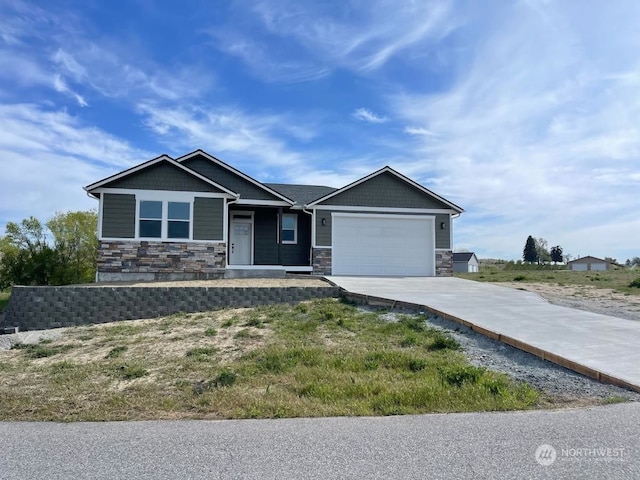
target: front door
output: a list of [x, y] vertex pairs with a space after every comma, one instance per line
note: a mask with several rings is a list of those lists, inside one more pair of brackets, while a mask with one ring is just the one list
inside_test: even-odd
[[249, 215], [233, 215], [231, 220], [230, 229], [230, 252], [229, 259], [230, 265], [252, 265], [252, 259], [253, 225], [253, 218]]

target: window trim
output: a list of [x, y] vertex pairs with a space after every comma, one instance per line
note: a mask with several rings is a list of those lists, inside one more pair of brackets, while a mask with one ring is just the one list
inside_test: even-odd
[[[176, 243], [188, 241], [193, 241], [193, 229], [195, 196], [191, 194], [187, 196], [183, 195], [172, 195], [170, 196], [144, 193], [136, 195], [135, 232], [135, 240], [150, 241], [175, 242]], [[141, 202], [152, 201], [161, 202], [162, 206], [161, 229], [161, 237], [144, 237], [140, 235], [140, 221], [146, 219], [141, 217], [140, 213]], [[188, 237], [176, 238], [168, 236], [169, 214], [169, 203], [187, 203], [189, 206], [189, 220], [170, 220], [175, 221], [188, 222], [189, 226], [188, 231]]]
[[[138, 218], [136, 222], [137, 233], [139, 234], [141, 227], [141, 221], [147, 221], [160, 222], [160, 237], [140, 237], [143, 238], [150, 238], [157, 239], [162, 238], [163, 216], [164, 206], [162, 201], [158, 200], [153, 200], [139, 199], [137, 206]], [[160, 203], [161, 210], [160, 213], [160, 217], [143, 217], [141, 213], [142, 208], [142, 202], [149, 202]]]
[[[298, 214], [294, 213], [283, 213], [280, 224], [280, 230], [279, 228], [281, 243], [284, 244], [298, 244]], [[284, 226], [284, 219], [288, 217], [293, 218], [294, 222], [293, 229], [288, 228], [285, 230], [289, 231], [293, 230], [294, 234], [294, 240], [283, 240], [283, 233], [285, 229]]]

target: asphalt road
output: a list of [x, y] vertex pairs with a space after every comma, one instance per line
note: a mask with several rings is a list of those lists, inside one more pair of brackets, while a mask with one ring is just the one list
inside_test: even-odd
[[640, 402], [587, 409], [504, 413], [457, 414], [387, 417], [222, 421], [164, 421], [60, 424], [54, 423], [0, 423], [0, 479], [303, 479], [557, 479], [640, 479]]

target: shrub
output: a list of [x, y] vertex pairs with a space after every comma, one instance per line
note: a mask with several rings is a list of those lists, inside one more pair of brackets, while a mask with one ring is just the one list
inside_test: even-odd
[[638, 278], [630, 282], [628, 286], [632, 288], [640, 288], [640, 278]]
[[522, 275], [516, 275], [513, 280], [517, 282], [526, 280], [527, 278], [526, 276]]

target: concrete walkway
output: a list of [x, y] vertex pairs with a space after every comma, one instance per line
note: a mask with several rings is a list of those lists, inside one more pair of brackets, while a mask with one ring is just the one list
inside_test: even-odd
[[496, 285], [454, 278], [396, 277], [331, 277], [326, 278], [348, 292], [365, 296], [374, 302], [384, 299], [416, 305], [468, 326], [479, 332], [548, 360], [607, 383], [613, 383], [640, 391], [640, 322], [563, 307], [552, 305], [536, 294]]

